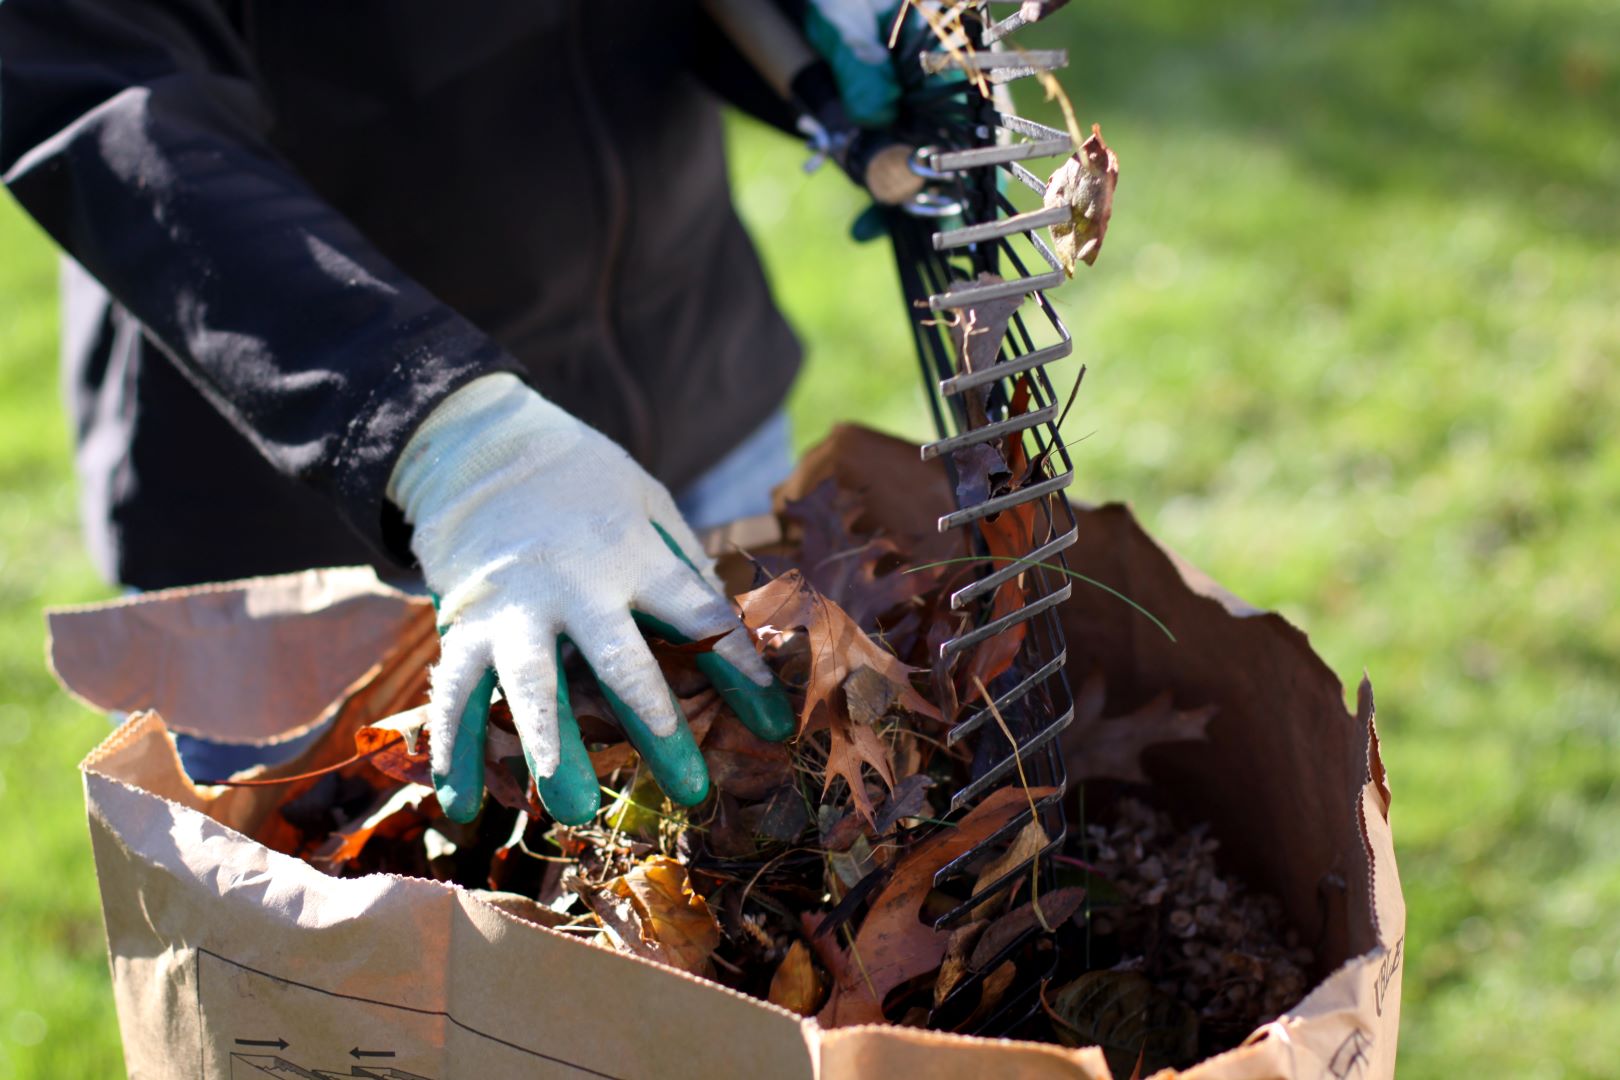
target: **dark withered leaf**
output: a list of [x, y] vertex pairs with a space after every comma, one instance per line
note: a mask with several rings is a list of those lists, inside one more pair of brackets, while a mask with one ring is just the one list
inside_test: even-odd
[[[707, 824], [707, 833], [701, 834], [708, 851], [722, 858], [733, 859], [747, 858], [755, 854], [758, 848], [754, 833], [743, 819], [743, 811], [734, 797], [722, 790], [717, 793], [715, 812]], [[689, 831], [682, 834], [682, 840], [699, 834]]]
[[796, 527], [800, 550], [794, 562], [814, 588], [840, 606], [862, 629], [875, 630], [881, 618], [930, 591], [940, 574], [936, 569], [906, 573], [913, 561], [893, 538], [861, 525], [862, 505], [854, 496], [827, 479], [801, 499], [786, 501], [780, 515]]
[[968, 960], [979, 938], [988, 926], [987, 920], [967, 923], [951, 931], [935, 984], [934, 993], [934, 1005], [937, 1009], [952, 992], [970, 973]]
[[959, 505], [967, 507], [983, 503], [1006, 487], [1011, 478], [1011, 470], [999, 447], [994, 442], [975, 444], [952, 452], [952, 462], [956, 476], [955, 487]]
[[744, 800], [758, 800], [791, 781], [793, 774], [792, 757], [785, 744], [769, 742], [752, 733], [727, 710], [718, 711], [703, 740], [702, 752], [715, 788]]
[[[1023, 302], [1024, 296], [1019, 294], [946, 309], [950, 336], [958, 357], [958, 371], [965, 373], [984, 371], [992, 367], [998, 360], [1011, 317]], [[971, 427], [981, 427], [989, 418], [986, 412], [989, 391], [987, 386], [966, 390], [962, 399], [968, 414]], [[946, 294], [977, 286], [1001, 283], [1004, 279], [994, 272], [983, 271], [972, 281], [953, 281]]]
[[795, 786], [784, 786], [769, 794], [763, 801], [741, 808], [741, 821], [756, 836], [782, 843], [790, 843], [798, 839], [811, 824], [811, 818], [803, 796]]
[[1207, 726], [1219, 711], [1214, 705], [1185, 711], [1177, 708], [1170, 693], [1164, 692], [1130, 715], [1108, 718], [1102, 717], [1101, 675], [1093, 672], [1076, 696], [1076, 717], [1066, 741], [1065, 761], [1071, 780], [1106, 779], [1143, 783], [1149, 782], [1140, 757], [1146, 750], [1163, 743], [1207, 739]]
[[900, 688], [892, 681], [869, 667], [863, 666], [853, 671], [844, 681], [843, 685], [850, 718], [854, 723], [872, 727], [900, 707]]
[[[991, 964], [1000, 952], [1025, 933], [1042, 927], [1036, 911], [1036, 901], [1031, 900], [995, 920], [978, 940], [969, 960], [970, 969], [980, 970]], [[1043, 893], [1038, 900], [1040, 915], [1045, 917], [1045, 925], [1055, 929], [1074, 916], [1084, 902], [1086, 889], [1076, 886]]]
[[1101, 1046], [1115, 1075], [1128, 1075], [1140, 1057], [1148, 1074], [1164, 1068], [1180, 1068], [1195, 1062], [1198, 1055], [1198, 1018], [1191, 1008], [1157, 990], [1140, 972], [1109, 970], [1086, 972], [1048, 997], [1055, 1034], [1068, 1046]]
[[929, 810], [927, 792], [934, 784], [933, 779], [924, 774], [915, 774], [898, 781], [888, 798], [879, 811], [875, 823], [875, 831], [878, 836], [888, 835], [903, 818], [925, 815]]

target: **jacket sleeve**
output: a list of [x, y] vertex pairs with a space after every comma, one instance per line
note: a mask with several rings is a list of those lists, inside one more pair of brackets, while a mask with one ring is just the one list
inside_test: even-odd
[[0, 0], [0, 176], [23, 207], [136, 318], [187, 377], [276, 468], [330, 495], [339, 511], [378, 547], [401, 555], [397, 530], [384, 528], [384, 492], [394, 461], [410, 434], [437, 402], [473, 377], [521, 367], [494, 342], [382, 257], [353, 226], [316, 194], [268, 143], [270, 116], [240, 39], [214, 0]]

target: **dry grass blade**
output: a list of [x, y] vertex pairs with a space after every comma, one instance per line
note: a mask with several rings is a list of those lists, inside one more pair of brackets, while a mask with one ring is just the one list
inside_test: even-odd
[[[982, 680], [975, 676], [976, 686], [1009, 745], [1013, 754], [1021, 788], [1028, 801], [1032, 822], [1038, 821], [1038, 810], [1026, 776], [1022, 758], [1017, 742]], [[1034, 913], [1042, 928], [1049, 933], [1055, 929], [1048, 923], [1039, 903], [1039, 860], [1031, 860], [1031, 897], [1035, 903]]]

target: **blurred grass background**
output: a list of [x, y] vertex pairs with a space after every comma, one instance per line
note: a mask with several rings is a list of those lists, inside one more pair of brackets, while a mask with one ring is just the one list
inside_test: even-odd
[[[1620, 11], [1605, 0], [1250, 0], [1213, 6], [1181, 0], [1090, 0], [1064, 10], [1038, 44], [1067, 44], [1074, 60], [1064, 78], [1083, 123], [1098, 121], [1123, 162], [1114, 220], [1101, 260], [1059, 297], [1090, 373], [1069, 427], [1080, 498], [1129, 500], [1152, 531], [1239, 594], [1294, 618], [1348, 684], [1366, 668], [1375, 682], [1409, 917], [1400, 1075], [1614, 1076], [1620, 1046], [1620, 627], [1616, 516], [1620, 514], [1620, 250]], [[10, 202], [0, 203], [0, 813], [10, 825], [0, 878], [0, 1077], [109, 1077], [122, 1072], [76, 762], [106, 731], [105, 719], [64, 699], [43, 670], [41, 606], [111, 595], [92, 573], [77, 538], [67, 424], [56, 401], [54, 261], [48, 244]], [[738, 201], [812, 358], [791, 405], [801, 446], [846, 418], [921, 437], [928, 423], [886, 250], [844, 238], [860, 202], [836, 175], [801, 176], [801, 149], [742, 120], [732, 126]]]

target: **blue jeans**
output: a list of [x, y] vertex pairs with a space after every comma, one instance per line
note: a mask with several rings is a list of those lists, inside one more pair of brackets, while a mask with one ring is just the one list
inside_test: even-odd
[[[771, 510], [771, 490], [791, 473], [793, 462], [790, 427], [784, 411], [778, 410], [733, 450], [676, 495], [677, 506], [692, 527], [700, 530]], [[182, 733], [175, 733], [175, 744], [187, 774], [197, 781], [223, 779], [256, 764], [275, 765], [297, 756], [325, 730], [320, 727], [296, 739], [270, 748], [219, 743]]]

